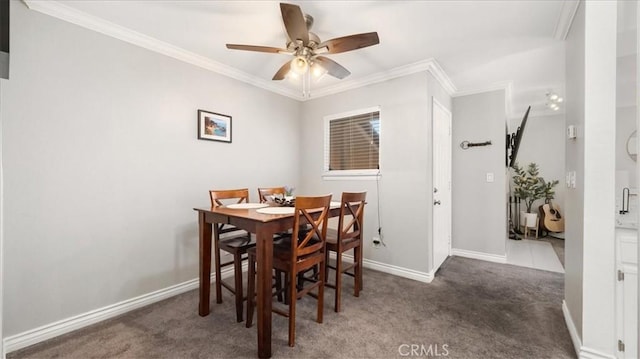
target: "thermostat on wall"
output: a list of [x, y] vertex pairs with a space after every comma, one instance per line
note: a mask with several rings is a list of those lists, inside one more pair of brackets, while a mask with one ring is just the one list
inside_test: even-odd
[[575, 139], [577, 136], [577, 131], [575, 126], [573, 125], [569, 125], [567, 128], [567, 135], [569, 139]]

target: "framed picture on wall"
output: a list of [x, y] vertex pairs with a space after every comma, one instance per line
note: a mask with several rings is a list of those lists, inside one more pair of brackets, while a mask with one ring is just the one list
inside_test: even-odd
[[198, 109], [198, 139], [224, 142], [231, 143], [232, 141], [232, 117], [230, 116]]

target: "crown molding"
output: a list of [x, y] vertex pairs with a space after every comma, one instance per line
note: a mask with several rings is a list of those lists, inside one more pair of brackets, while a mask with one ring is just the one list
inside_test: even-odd
[[458, 97], [477, 94], [494, 91], [504, 90], [507, 96], [507, 92], [510, 100], [513, 84], [510, 80], [507, 82], [500, 82], [494, 83], [486, 87], [466, 89], [456, 91], [451, 97]]
[[259, 78], [194, 53], [105, 20], [70, 7], [53, 0], [23, 0], [29, 9], [63, 20], [68, 22], [103, 34], [176, 59], [229, 77], [269, 91], [274, 92], [298, 100], [303, 100], [302, 94], [296, 91], [276, 86], [269, 81]]
[[562, 7], [554, 32], [554, 38], [558, 40], [564, 41], [566, 39], [575, 15], [577, 11], [579, 4], [579, 0], [566, 0], [562, 3]]
[[457, 89], [448, 76], [440, 66], [435, 59], [431, 58], [425, 60], [402, 66], [386, 71], [374, 74], [363, 78], [343, 81], [336, 85], [316, 90], [312, 94], [312, 99], [326, 96], [365, 86], [382, 82], [416, 73], [427, 71], [431, 73], [442, 86], [449, 95], [453, 95]]
[[446, 73], [435, 59], [431, 59], [430, 61], [428, 70], [436, 79], [448, 94], [448, 95], [453, 96], [458, 90], [452, 81]]
[[78, 10], [53, 0], [23, 0], [29, 9], [33, 10], [100, 33], [173, 58], [246, 83], [300, 101], [304, 101], [334, 94], [357, 88], [420, 72], [427, 71], [432, 74], [448, 94], [452, 96], [458, 92], [454, 84], [435, 59], [428, 59], [357, 79], [342, 81], [337, 85], [316, 89], [310, 98], [303, 97], [301, 92], [276, 85], [271, 82], [257, 77], [189, 51], [124, 27]]

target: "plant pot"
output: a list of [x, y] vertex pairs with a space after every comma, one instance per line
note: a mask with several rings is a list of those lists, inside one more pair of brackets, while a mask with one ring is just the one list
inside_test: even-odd
[[537, 223], [538, 214], [536, 213], [529, 213], [522, 211], [520, 213], [520, 226], [523, 227], [532, 228], [536, 228], [537, 226], [538, 221]]

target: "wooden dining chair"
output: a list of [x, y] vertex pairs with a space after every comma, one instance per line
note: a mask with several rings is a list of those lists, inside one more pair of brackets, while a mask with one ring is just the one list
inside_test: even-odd
[[[295, 344], [295, 330], [296, 300], [317, 288], [317, 322], [322, 324], [323, 318], [325, 271], [325, 242], [329, 208], [331, 199], [331, 195], [317, 197], [297, 197], [296, 202], [292, 238], [299, 239], [285, 242], [279, 245], [275, 245], [273, 251], [273, 267], [277, 270], [287, 273], [288, 280], [287, 291], [289, 310], [285, 311], [273, 307], [273, 312], [289, 318], [289, 338], [288, 343], [292, 348]], [[256, 250], [253, 248], [248, 250], [249, 258], [249, 274], [247, 310], [247, 319], [246, 326], [251, 328], [255, 301], [255, 284]], [[308, 286], [299, 288], [295, 285], [298, 274], [303, 272], [317, 265], [321, 266], [318, 276]], [[302, 233], [299, 226], [303, 224], [309, 224], [311, 230]]]
[[[363, 288], [362, 263], [363, 261], [363, 242], [362, 238], [363, 224], [363, 216], [366, 197], [366, 192], [351, 193], [343, 191], [342, 195], [340, 211], [337, 230], [330, 230], [327, 232], [326, 257], [327, 263], [325, 275], [327, 279], [329, 267], [335, 270], [335, 279], [334, 284], [326, 283], [326, 286], [335, 289], [335, 299], [334, 310], [340, 313], [341, 305], [342, 274], [354, 276], [354, 296], [358, 297], [360, 292]], [[354, 260], [352, 264], [346, 264], [342, 262], [342, 254], [352, 249], [354, 250]], [[336, 263], [335, 267], [330, 267], [328, 260], [331, 252], [336, 252]], [[353, 273], [346, 272], [353, 269]]]
[[[216, 282], [216, 303], [222, 303], [222, 287], [224, 287], [235, 295], [235, 301], [237, 321], [242, 323], [243, 319], [243, 303], [244, 299], [243, 294], [242, 267], [243, 256], [249, 248], [255, 247], [255, 242], [250, 233], [239, 229], [229, 224], [218, 224], [213, 227]], [[247, 203], [249, 198], [248, 189], [237, 189], [233, 190], [209, 190], [212, 207], [218, 207], [226, 204], [222, 201], [230, 201], [234, 203]], [[222, 281], [221, 272], [222, 268], [233, 264], [234, 270], [234, 287]], [[233, 255], [233, 260], [225, 263], [221, 263], [220, 249]], [[220, 238], [221, 234], [225, 234], [224, 238]]]
[[[284, 196], [286, 194], [286, 190], [284, 186], [280, 187], [261, 187], [257, 189], [260, 203], [265, 203], [269, 202], [266, 196], [276, 195], [280, 194]], [[282, 232], [274, 234], [274, 241], [286, 240], [292, 235], [288, 232]], [[281, 288], [282, 282], [282, 274], [280, 271], [276, 270], [275, 276], [276, 280], [276, 287]], [[283, 301], [283, 297], [282, 292], [277, 293], [278, 301]]]
[[286, 190], [285, 187], [265, 187], [263, 188], [257, 188], [258, 192], [259, 198], [260, 203], [264, 203], [268, 202], [266, 196], [280, 194], [284, 196], [286, 194]]
[[[258, 192], [259, 198], [261, 203], [267, 203], [268, 201], [267, 196], [276, 195], [286, 195], [286, 187], [264, 187], [262, 188], [258, 188]], [[291, 236], [291, 230], [286, 232], [276, 233], [273, 240], [288, 240]], [[299, 273], [298, 278], [298, 286], [301, 286], [304, 279], [305, 273]], [[315, 266], [309, 270], [313, 272], [313, 276], [317, 276], [319, 267]], [[300, 232], [309, 230], [308, 226], [303, 224], [300, 228]], [[278, 297], [279, 301], [282, 301], [282, 297], [279, 295]], [[288, 304], [288, 300], [285, 296], [285, 304]], [[276, 271], [276, 276], [278, 276], [279, 271]]]

